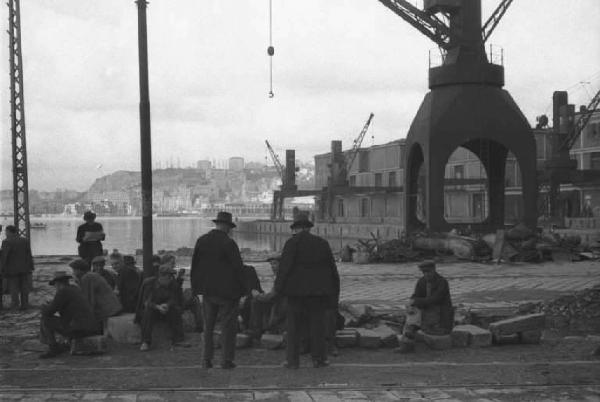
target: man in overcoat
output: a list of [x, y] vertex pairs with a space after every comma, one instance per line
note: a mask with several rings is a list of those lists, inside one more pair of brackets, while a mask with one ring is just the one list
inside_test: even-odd
[[242, 295], [247, 294], [243, 264], [238, 246], [234, 240], [229, 237], [230, 231], [237, 226], [232, 222], [232, 215], [227, 212], [219, 212], [214, 222], [217, 227], [197, 239], [191, 265], [191, 283], [193, 294], [202, 296], [202, 304], [204, 319], [203, 352], [203, 367], [211, 369], [214, 352], [213, 335], [218, 314], [222, 319], [222, 339], [223, 347], [222, 368], [227, 369], [235, 368], [235, 342], [237, 330], [237, 317], [239, 313], [239, 302]]
[[288, 305], [287, 316], [287, 360], [283, 367], [295, 369], [299, 367], [300, 344], [302, 333], [302, 327], [308, 319], [310, 348], [314, 368], [327, 366], [325, 315], [326, 310], [337, 307], [340, 289], [340, 281], [337, 267], [330, 246], [326, 240], [310, 233], [310, 229], [313, 225], [305, 214], [299, 214], [291, 226], [295, 234], [285, 243], [281, 258], [279, 273], [276, 278], [274, 287], [276, 294], [286, 296]]
[[91, 265], [93, 258], [100, 255], [103, 255], [103, 250], [101, 241], [105, 240], [105, 236], [102, 225], [94, 220], [97, 218], [95, 213], [91, 211], [86, 211], [83, 216], [85, 223], [77, 227], [76, 241], [79, 243], [78, 250], [78, 255], [85, 260]]
[[11, 296], [11, 308], [15, 309], [17, 308], [26, 309], [29, 305], [28, 298], [32, 285], [32, 272], [34, 269], [33, 259], [29, 241], [19, 235], [16, 227], [12, 225], [6, 226], [6, 239], [2, 242], [1, 251], [1, 259], [0, 266], [2, 271], [1, 273], [7, 289]]

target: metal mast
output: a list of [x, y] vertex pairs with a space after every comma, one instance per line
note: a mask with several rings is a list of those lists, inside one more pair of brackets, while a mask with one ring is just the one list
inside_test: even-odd
[[21, 39], [20, 6], [20, 0], [9, 0], [7, 4], [9, 8], [9, 41], [10, 63], [11, 109], [12, 160], [13, 164], [13, 187], [14, 209], [14, 224], [20, 234], [30, 240], [30, 231], [28, 189], [26, 138], [24, 104], [24, 93]]

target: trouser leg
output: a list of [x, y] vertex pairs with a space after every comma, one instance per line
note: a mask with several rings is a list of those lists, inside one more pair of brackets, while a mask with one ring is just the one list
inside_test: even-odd
[[29, 304], [28, 297], [30, 289], [31, 283], [31, 274], [26, 274], [21, 277], [20, 286], [20, 305], [22, 309], [27, 308]]
[[325, 310], [321, 308], [322, 309], [314, 309], [308, 312], [309, 324], [309, 332], [311, 356], [315, 360], [322, 361], [326, 361], [326, 343], [325, 320]]
[[19, 277], [17, 276], [7, 277], [9, 292], [10, 292], [11, 300], [11, 308], [18, 308], [19, 306], [19, 298], [20, 294]]
[[203, 310], [204, 327], [203, 342], [203, 360], [212, 360], [214, 356], [214, 329], [219, 309], [217, 304], [210, 302], [206, 296], [202, 304]]
[[271, 310], [272, 304], [271, 302], [263, 301], [253, 300], [251, 304], [250, 323], [250, 329], [253, 335], [256, 339], [260, 339], [261, 336], [265, 327], [265, 319]]
[[166, 314], [166, 319], [170, 329], [172, 337], [172, 343], [180, 342], [184, 340], [182, 313], [180, 306], [174, 306], [170, 307]]
[[142, 314], [141, 325], [141, 329], [142, 341], [148, 344], [152, 344], [152, 333], [155, 321], [158, 317], [157, 316], [159, 313], [152, 308], [147, 306], [144, 310]]
[[299, 365], [301, 327], [301, 322], [304, 316], [303, 312], [301, 310], [301, 301], [290, 298], [288, 300], [286, 326], [287, 333], [286, 348], [286, 355], [288, 364], [293, 365]]
[[62, 334], [66, 334], [67, 332], [59, 318], [55, 316], [42, 316], [40, 322], [40, 332], [42, 344], [43, 343], [47, 344], [51, 347], [56, 347], [57, 343], [55, 334], [58, 333]]
[[233, 362], [235, 355], [235, 347], [237, 331], [237, 319], [239, 312], [239, 300], [227, 301], [222, 307], [223, 308], [222, 317], [222, 328], [223, 350], [223, 361], [226, 362], [228, 361]]

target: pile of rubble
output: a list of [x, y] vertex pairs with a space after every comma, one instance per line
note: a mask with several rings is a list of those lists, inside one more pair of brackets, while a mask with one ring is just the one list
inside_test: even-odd
[[445, 233], [418, 232], [402, 238], [388, 241], [383, 241], [372, 234], [370, 239], [359, 240], [354, 245], [346, 245], [341, 252], [341, 261], [352, 261], [360, 263], [375, 262], [413, 262], [435, 257], [453, 256], [460, 259], [482, 262], [492, 261], [529, 262], [541, 262], [549, 260], [559, 260], [576, 261], [592, 258], [600, 258], [600, 242], [597, 249], [592, 245], [582, 244], [580, 236], [560, 235], [554, 232], [534, 232], [523, 224], [518, 224], [507, 230], [499, 230], [495, 233], [481, 234], [474, 234], [469, 231], [460, 232], [456, 230]]
[[542, 311], [546, 314], [548, 321], [548, 327], [554, 329], [571, 333], [600, 333], [600, 285], [596, 285], [595, 287], [576, 292], [571, 295], [562, 296], [546, 304], [542, 307]]

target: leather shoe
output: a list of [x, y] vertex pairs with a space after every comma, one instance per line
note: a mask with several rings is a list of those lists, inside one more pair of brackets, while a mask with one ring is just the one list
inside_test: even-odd
[[212, 364], [211, 360], [207, 359], [205, 359], [202, 364], [202, 368], [208, 369], [213, 368], [213, 364]]
[[327, 360], [323, 360], [313, 359], [313, 367], [316, 368], [326, 367], [329, 366], [329, 362]]
[[225, 361], [221, 366], [222, 369], [233, 369], [237, 366], [236, 365], [234, 362], [230, 361]]
[[283, 367], [287, 369], [298, 369], [299, 367], [299, 365], [297, 364], [292, 364], [286, 361], [282, 364], [282, 368]]

